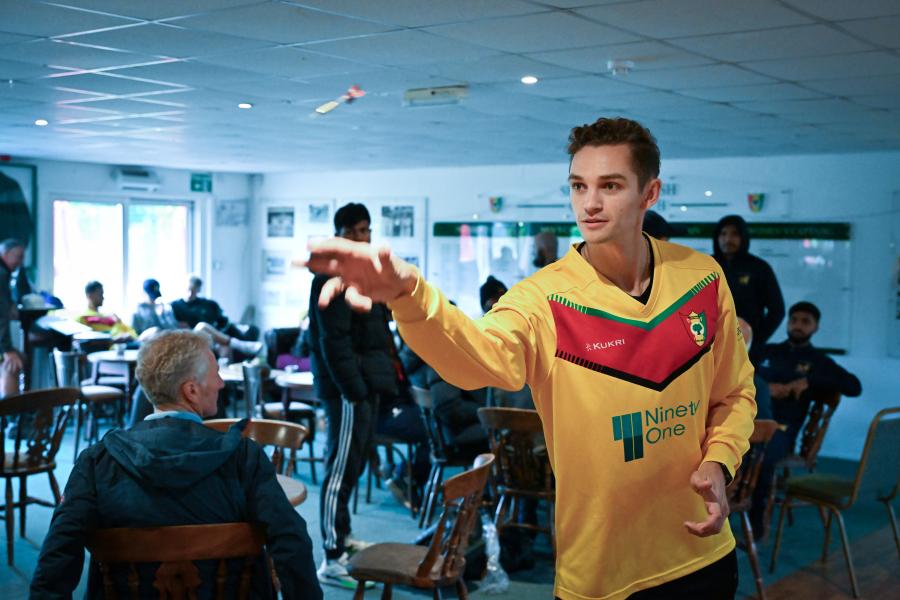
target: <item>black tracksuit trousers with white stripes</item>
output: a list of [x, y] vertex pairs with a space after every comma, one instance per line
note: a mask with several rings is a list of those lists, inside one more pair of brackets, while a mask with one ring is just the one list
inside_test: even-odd
[[349, 503], [354, 488], [365, 467], [371, 448], [377, 399], [373, 398], [364, 402], [354, 403], [342, 398], [324, 399], [328, 425], [326, 456], [326, 472], [320, 494], [320, 522], [326, 558], [333, 559], [340, 557], [345, 549], [345, 540], [351, 531]]

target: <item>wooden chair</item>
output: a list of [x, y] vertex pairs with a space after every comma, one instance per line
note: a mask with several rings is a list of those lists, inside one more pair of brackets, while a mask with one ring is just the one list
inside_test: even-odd
[[[315, 465], [322, 458], [317, 458], [314, 453], [314, 441], [317, 417], [314, 407], [306, 403], [290, 400], [288, 394], [285, 401], [277, 402], [266, 402], [264, 398], [266, 380], [263, 372], [267, 367], [260, 365], [253, 365], [243, 362], [243, 390], [245, 401], [255, 406], [258, 414], [264, 419], [270, 419], [293, 422], [304, 422], [308, 433], [306, 440], [309, 452], [309, 458], [299, 458], [299, 460], [309, 462], [312, 482], [317, 484], [317, 475]], [[284, 391], [289, 394], [289, 390]]]
[[759, 599], [766, 600], [753, 529], [748, 513], [752, 505], [753, 494], [759, 477], [765, 452], [765, 446], [774, 434], [778, 426], [777, 422], [773, 420], [755, 420], [753, 433], [750, 438], [751, 447], [747, 454], [743, 457], [742, 464], [734, 479], [727, 489], [730, 512], [734, 514], [740, 514], [747, 552], [754, 575]]
[[444, 509], [429, 547], [408, 544], [392, 543], [375, 544], [355, 554], [350, 560], [348, 571], [358, 583], [353, 600], [361, 600], [364, 596], [366, 581], [382, 582], [384, 586], [382, 600], [390, 600], [393, 585], [397, 584], [432, 590], [434, 599], [442, 598], [440, 589], [454, 584], [459, 598], [465, 600], [467, 596], [467, 590], [462, 578], [465, 567], [465, 553], [494, 457], [490, 454], [482, 454], [476, 459], [472, 468], [447, 480], [443, 485]]
[[[37, 504], [53, 508], [58, 506], [61, 497], [58, 483], [54, 475], [56, 465], [55, 460], [70, 413], [79, 396], [78, 388], [65, 387], [33, 391], [5, 398], [0, 404], [0, 450], [4, 450], [3, 462], [0, 466], [0, 475], [5, 481], [5, 515], [8, 565], [14, 565], [13, 543], [14, 539], [14, 509], [20, 508], [20, 536], [24, 537], [26, 524], [26, 509], [29, 504]], [[54, 499], [50, 502], [29, 496], [27, 492], [27, 477], [47, 472]], [[14, 439], [7, 440], [6, 433], [9, 420], [14, 416], [18, 417]], [[14, 503], [12, 479], [19, 479], [19, 501]], [[7, 449], [11, 442], [12, 450]]]
[[[512, 408], [480, 408], [478, 412], [481, 422], [488, 431], [492, 451], [497, 458], [494, 470], [494, 478], [499, 495], [495, 518], [498, 534], [507, 526], [543, 532], [549, 536], [555, 553], [555, 531], [554, 524], [555, 502], [555, 483], [543, 437], [542, 423], [537, 411]], [[520, 522], [521, 500], [526, 498], [547, 501], [549, 526], [545, 527], [534, 524]], [[512, 510], [506, 515], [511, 505]]]
[[[243, 432], [243, 436], [251, 439], [263, 447], [272, 446], [274, 449], [271, 457], [276, 473], [288, 477], [292, 477], [298, 453], [308, 436], [308, 431], [306, 427], [295, 423], [285, 421], [262, 419], [250, 419]], [[230, 427], [237, 423], [240, 419], [214, 419], [205, 421], [203, 425], [222, 432], [227, 432]]]
[[430, 525], [434, 515], [443, 480], [444, 470], [448, 467], [468, 467], [468, 462], [450, 453], [442, 428], [436, 419], [431, 391], [412, 385], [411, 390], [413, 397], [421, 412], [428, 438], [430, 457], [431, 469], [423, 495], [420, 510], [419, 528], [423, 528]]
[[[74, 455], [77, 459], [81, 436], [82, 427], [84, 424], [87, 440], [89, 445], [99, 440], [99, 430], [97, 422], [99, 418], [99, 409], [101, 405], [125, 401], [124, 391], [113, 386], [89, 384], [81, 385], [82, 378], [81, 374], [84, 363], [84, 353], [75, 351], [67, 352], [54, 349], [53, 354], [57, 385], [61, 387], [73, 387], [80, 388], [80, 395], [77, 405], [77, 413], [76, 430], [74, 438]], [[87, 421], [85, 424], [85, 413], [87, 413]]]
[[900, 550], [896, 518], [891, 503], [897, 496], [900, 485], [900, 406], [880, 410], [871, 422], [857, 471], [853, 479], [818, 473], [789, 478], [786, 485], [786, 497], [780, 514], [770, 568], [770, 572], [774, 570], [782, 536], [785, 514], [792, 504], [798, 501], [815, 505], [822, 515], [825, 533], [821, 560], [826, 561], [830, 539], [830, 526], [833, 518], [837, 521], [854, 597], [860, 597], [849, 544], [841, 511], [850, 508], [862, 494], [885, 504], [899, 554]]
[[[196, 598], [198, 589], [202, 584], [201, 573], [194, 561], [217, 560], [214, 586], [216, 599], [236, 597], [243, 600], [250, 597], [254, 563], [263, 551], [265, 539], [262, 528], [246, 523], [226, 523], [224, 524], [178, 526], [147, 528], [125, 528], [103, 529], [94, 532], [87, 545], [92, 557], [99, 565], [103, 580], [104, 596], [111, 600], [118, 600], [119, 592], [115, 577], [117, 565], [128, 564], [125, 577], [128, 597], [136, 599], [147, 597], [140, 592], [141, 583], [137, 564], [161, 563], [155, 571], [152, 585], [159, 593], [160, 600], [185, 600]], [[234, 577], [228, 577], [229, 559], [245, 558], [238, 577], [237, 594], [234, 593]]]

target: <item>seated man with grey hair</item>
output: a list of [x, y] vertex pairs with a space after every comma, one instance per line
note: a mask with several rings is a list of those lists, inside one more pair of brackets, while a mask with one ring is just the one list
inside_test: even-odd
[[[154, 406], [154, 413], [129, 430], [114, 430], [78, 457], [65, 489], [64, 500], [55, 511], [31, 584], [31, 598], [71, 597], [82, 573], [85, 543], [94, 529], [118, 527], [143, 527], [248, 522], [263, 526], [269, 555], [273, 558], [283, 598], [321, 598], [306, 522], [294, 511], [276, 480], [274, 467], [256, 442], [240, 437], [245, 421], [223, 434], [202, 425], [202, 418], [215, 414], [217, 394], [223, 386], [207, 337], [190, 331], [165, 331], [144, 342], [138, 356], [136, 375]], [[252, 598], [273, 598], [272, 580], [262, 554], [254, 565]], [[103, 597], [99, 569], [93, 561], [89, 573], [87, 598]], [[213, 592], [206, 585], [215, 581], [216, 564], [198, 563], [204, 583], [200, 597]]]

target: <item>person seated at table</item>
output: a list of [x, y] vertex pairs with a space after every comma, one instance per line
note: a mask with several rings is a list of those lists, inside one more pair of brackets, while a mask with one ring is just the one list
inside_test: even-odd
[[193, 274], [188, 280], [187, 295], [172, 302], [171, 306], [175, 319], [180, 323], [185, 324], [192, 329], [205, 322], [217, 330], [230, 337], [244, 340], [248, 339], [245, 335], [224, 313], [221, 307], [216, 301], [199, 295], [203, 285], [203, 279]]
[[[174, 313], [172, 306], [162, 301], [159, 281], [153, 279], [148, 279], [142, 284], [147, 299], [138, 305], [132, 321], [132, 326], [139, 335], [139, 340], [144, 340], [154, 335], [157, 331], [192, 327], [187, 323], [180, 322]], [[264, 350], [264, 343], [256, 341], [246, 341], [226, 334], [206, 322], [199, 322], [191, 329], [205, 334], [220, 346], [233, 349], [250, 356], [259, 356]]]
[[116, 341], [124, 341], [136, 339], [137, 335], [134, 329], [127, 325], [116, 314], [106, 314], [99, 312], [104, 302], [104, 287], [99, 281], [90, 281], [85, 287], [85, 294], [87, 301], [87, 307], [81, 314], [76, 317], [76, 321], [89, 327], [94, 331], [108, 334]]
[[[78, 457], [66, 486], [63, 503], [56, 509], [42, 547], [31, 585], [31, 598], [70, 598], [82, 574], [85, 544], [94, 530], [121, 527], [149, 527], [247, 522], [263, 527], [269, 555], [273, 559], [283, 598], [323, 598], [313, 563], [312, 545], [305, 521], [292, 507], [275, 477], [274, 467], [259, 445], [241, 435], [245, 420], [224, 434], [204, 426], [201, 419], [215, 414], [217, 397], [223, 383], [206, 337], [191, 331], [165, 331], [145, 342], [138, 354], [136, 376], [154, 406], [154, 413], [129, 430], [114, 430]], [[254, 564], [252, 597], [274, 598], [267, 561], [261, 554]], [[217, 566], [212, 560], [197, 563], [203, 584], [199, 597], [211, 596]], [[104, 598], [98, 565], [91, 561], [86, 598]]]

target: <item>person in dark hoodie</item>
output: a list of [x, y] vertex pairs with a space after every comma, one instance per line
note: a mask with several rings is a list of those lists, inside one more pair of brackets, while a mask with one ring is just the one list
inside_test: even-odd
[[721, 266], [734, 299], [737, 315], [747, 321], [754, 333], [753, 343], [749, 352], [751, 360], [756, 364], [759, 353], [784, 318], [785, 314], [784, 300], [776, 277], [770, 265], [764, 260], [749, 253], [750, 239], [747, 223], [739, 215], [729, 215], [722, 218], [716, 226], [713, 237], [714, 257]]
[[[223, 384], [206, 336], [186, 331], [165, 331], [145, 342], [138, 355], [136, 375], [153, 404], [155, 412], [130, 430], [114, 430], [79, 456], [70, 475], [60, 506], [56, 509], [42, 547], [31, 585], [31, 599], [70, 598], [82, 573], [85, 544], [94, 529], [122, 527], [146, 527], [244, 522], [256, 523], [264, 528], [268, 553], [273, 559], [284, 599], [320, 599], [323, 595], [317, 580], [306, 523], [291, 506], [276, 479], [272, 463], [256, 443], [241, 436], [245, 420], [224, 434], [203, 426], [201, 418], [215, 414], [217, 395]], [[266, 559], [261, 555], [255, 563], [250, 596], [254, 598], [276, 598]], [[211, 597], [216, 571], [216, 561], [197, 562], [202, 582], [199, 597]], [[104, 598], [98, 565], [92, 561], [86, 598]], [[141, 597], [155, 597], [150, 572]]]

